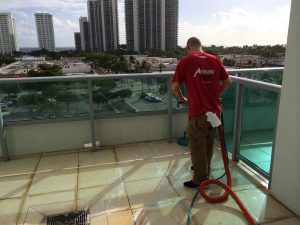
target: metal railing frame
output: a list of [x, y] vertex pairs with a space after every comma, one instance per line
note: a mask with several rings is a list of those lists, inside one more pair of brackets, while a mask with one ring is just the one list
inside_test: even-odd
[[[131, 78], [132, 79], [163, 78], [167, 78], [168, 88], [168, 104], [167, 111], [158, 111], [146, 112], [130, 113], [96, 117], [97, 118], [108, 118], [133, 116], [154, 115], [166, 113], [168, 118], [168, 141], [172, 142], [172, 118], [175, 111], [173, 109], [172, 102], [173, 96], [171, 87], [173, 72], [164, 72], [160, 73], [146, 73], [124, 74], [85, 75], [80, 75], [57, 77], [43, 77], [21, 78], [6, 78], [0, 79], [0, 85], [7, 84], [13, 84], [47, 82], [74, 82], [83, 81], [87, 82], [90, 114], [89, 117], [75, 118], [64, 118], [47, 120], [31, 121], [10, 122], [2, 124], [0, 127], [0, 138], [4, 160], [9, 160], [9, 152], [7, 148], [7, 142], [5, 134], [5, 126], [25, 124], [72, 121], [85, 120], [89, 119], [90, 123], [92, 147], [93, 150], [96, 150], [95, 125], [95, 117], [93, 109], [93, 103], [92, 82], [98, 80]], [[235, 111], [233, 135], [233, 141], [232, 158], [234, 161], [245, 160], [241, 157], [239, 157], [239, 151], [241, 131], [243, 108], [243, 104], [244, 90], [246, 86], [250, 86], [274, 92], [278, 94], [277, 112], [275, 126], [273, 147], [272, 151], [274, 151], [274, 146], [276, 135], [276, 129], [280, 95], [282, 86], [255, 80], [239, 77], [243, 74], [257, 72], [264, 72], [283, 71], [282, 67], [278, 68], [266, 68], [244, 69], [229, 69], [227, 70], [230, 75], [233, 82], [237, 84]], [[269, 175], [265, 174], [254, 165], [247, 161], [244, 162], [265, 177], [271, 180], [273, 158], [272, 156], [271, 165], [271, 170]]]

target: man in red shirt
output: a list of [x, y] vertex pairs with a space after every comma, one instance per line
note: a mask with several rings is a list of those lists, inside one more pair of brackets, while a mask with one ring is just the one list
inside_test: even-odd
[[[179, 102], [188, 104], [189, 108], [188, 136], [188, 140], [194, 172], [193, 180], [184, 183], [184, 186], [188, 188], [198, 188], [201, 182], [209, 178], [211, 160], [213, 155], [214, 141], [216, 130], [207, 119], [206, 113], [211, 112], [219, 116], [221, 113], [221, 108], [219, 100], [220, 94], [230, 86], [231, 80], [221, 61], [216, 57], [204, 52], [200, 41], [198, 38], [192, 37], [187, 42], [187, 49], [188, 55], [180, 60], [176, 67], [176, 71], [173, 78], [172, 90]], [[184, 83], [187, 89], [188, 98], [187, 99], [182, 95], [181, 86]]]

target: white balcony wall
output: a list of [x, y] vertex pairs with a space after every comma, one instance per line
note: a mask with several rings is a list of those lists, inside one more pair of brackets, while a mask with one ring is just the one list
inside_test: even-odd
[[[6, 127], [9, 153], [12, 156], [64, 150], [81, 149], [85, 143], [91, 142], [90, 120], [85, 121], [65, 122], [41, 124], [24, 125], [10, 126]], [[167, 114], [162, 115], [126, 117], [101, 119], [95, 121], [96, 135], [96, 139], [101, 141], [101, 144], [105, 146], [112, 145], [146, 141], [166, 139], [168, 138], [168, 123]], [[181, 137], [186, 127], [187, 119], [187, 115], [184, 113], [180, 114], [174, 114], [173, 119], [173, 137]]]
[[299, 180], [300, 162], [300, 145], [299, 141], [300, 133], [300, 84], [300, 32], [300, 0], [293, 0], [292, 3], [287, 45], [285, 66], [283, 80], [278, 121], [274, 159], [271, 189], [273, 194], [277, 198], [289, 208], [295, 212], [300, 217], [300, 184]]

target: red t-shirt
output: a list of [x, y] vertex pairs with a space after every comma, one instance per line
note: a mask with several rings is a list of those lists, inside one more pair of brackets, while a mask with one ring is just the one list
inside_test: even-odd
[[218, 58], [214, 56], [204, 52], [195, 52], [197, 53], [192, 53], [185, 57], [180, 60], [177, 65], [175, 73], [173, 78], [173, 82], [185, 83], [187, 88], [189, 105], [189, 117], [193, 117], [199, 115], [204, 114], [209, 111], [210, 111], [219, 115], [221, 112], [221, 108], [219, 100], [220, 90], [221, 86], [220, 81], [226, 80], [229, 76], [222, 63]]

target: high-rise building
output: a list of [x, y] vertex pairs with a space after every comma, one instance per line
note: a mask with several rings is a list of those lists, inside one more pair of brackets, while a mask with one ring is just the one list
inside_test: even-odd
[[91, 51], [92, 49], [91, 31], [90, 30], [90, 22], [89, 22], [87, 17], [80, 17], [79, 22], [80, 27], [81, 43], [81, 47], [82, 51]]
[[52, 15], [48, 13], [35, 13], [35, 17], [36, 27], [38, 39], [39, 48], [44, 49], [51, 51], [55, 51], [55, 40], [54, 36], [53, 19]]
[[17, 40], [16, 26], [15, 19], [12, 17], [11, 13], [0, 13], [0, 53], [5, 54], [11, 54], [15, 51], [19, 51]]
[[80, 32], [75, 32], [74, 35], [75, 47], [76, 51], [82, 51], [81, 44], [81, 36]]
[[152, 51], [164, 51], [176, 48], [177, 46], [178, 24], [178, 0], [126, 0], [125, 3], [126, 31], [127, 50], [144, 53]]
[[90, 25], [90, 30], [93, 50], [106, 51], [110, 51], [117, 50], [119, 42], [118, 23], [118, 19], [117, 0], [88, 0], [88, 18]]

